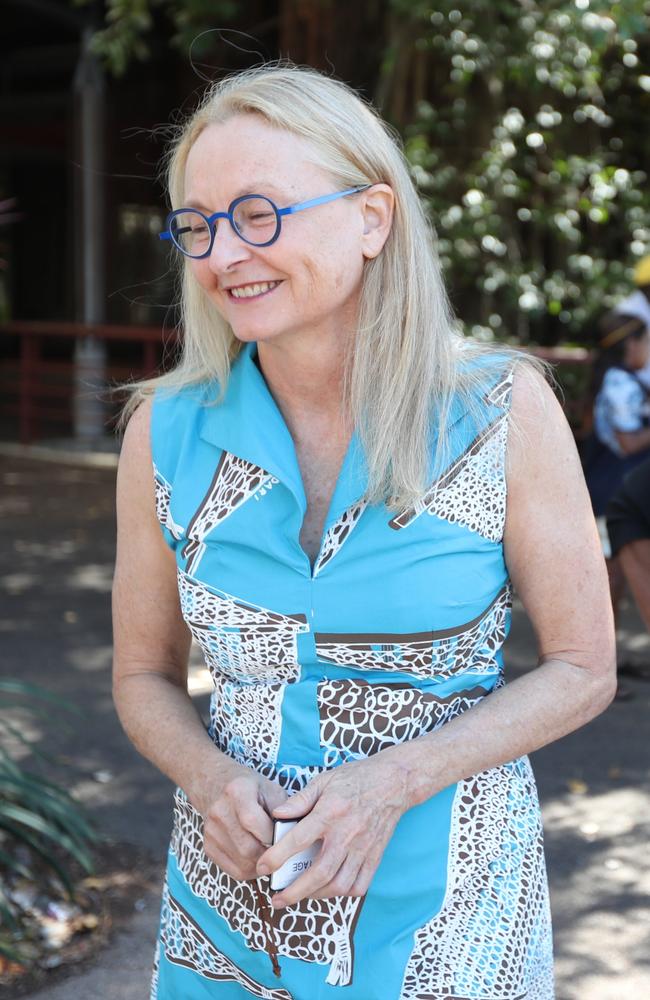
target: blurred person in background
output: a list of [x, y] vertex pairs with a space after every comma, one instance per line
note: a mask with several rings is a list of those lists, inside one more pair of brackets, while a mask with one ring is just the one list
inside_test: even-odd
[[[639, 375], [650, 360], [650, 331], [644, 320], [637, 316], [613, 312], [606, 315], [599, 325], [598, 354], [594, 370], [592, 393], [595, 398], [593, 409], [593, 430], [583, 449], [582, 456], [584, 471], [607, 565], [613, 610], [616, 618], [625, 587], [625, 579], [617, 553], [612, 551], [606, 526], [605, 513], [609, 502], [621, 485], [626, 474], [650, 456], [650, 409], [647, 389]], [[628, 689], [619, 684], [616, 697], [623, 700], [631, 695]]]
[[[619, 302], [615, 307], [614, 312], [629, 316], [635, 316], [650, 327], [650, 255], [646, 255], [638, 262], [635, 268], [633, 277], [637, 289]], [[650, 388], [650, 361], [636, 372], [644, 385]]]
[[[622, 484], [610, 500], [606, 510], [607, 527], [612, 557], [617, 558], [624, 578], [629, 587], [646, 628], [650, 633], [650, 458], [646, 458], [643, 462], [625, 476]], [[618, 673], [635, 679], [650, 680], [650, 666], [626, 661], [618, 665]]]

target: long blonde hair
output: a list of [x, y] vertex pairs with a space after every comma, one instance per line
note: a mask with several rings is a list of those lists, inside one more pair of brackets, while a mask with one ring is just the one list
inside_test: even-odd
[[[398, 136], [350, 87], [313, 69], [282, 62], [242, 71], [211, 86], [187, 121], [179, 126], [164, 163], [171, 208], [183, 206], [185, 166], [190, 148], [207, 125], [223, 122], [238, 114], [257, 114], [273, 126], [309, 140], [317, 162], [341, 189], [382, 182], [391, 186], [395, 196], [395, 212], [391, 232], [379, 256], [364, 263], [357, 332], [345, 365], [343, 403], [360, 435], [368, 467], [367, 501], [398, 509], [413, 504], [427, 488], [431, 465], [432, 425], [436, 426], [436, 461], [444, 453], [450, 403], [457, 392], [472, 412], [479, 406], [477, 388], [485, 377], [485, 365], [461, 364], [460, 360], [488, 356], [495, 349], [463, 339], [458, 330], [443, 283], [433, 231], [414, 187]], [[142, 399], [160, 386], [177, 389], [216, 378], [221, 390], [213, 404], [223, 401], [231, 366], [242, 346], [194, 277], [185, 257], [180, 262], [180, 317], [184, 335], [180, 356], [175, 367], [164, 375], [127, 386], [131, 393], [123, 413], [122, 424]], [[493, 366], [503, 365], [514, 352], [500, 348]]]

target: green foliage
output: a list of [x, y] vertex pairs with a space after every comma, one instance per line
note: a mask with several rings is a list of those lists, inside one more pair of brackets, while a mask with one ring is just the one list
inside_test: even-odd
[[395, 122], [405, 135], [406, 151], [438, 232], [440, 253], [460, 312], [479, 337], [514, 336], [520, 341], [566, 339], [581, 333], [594, 315], [612, 304], [629, 289], [631, 268], [638, 256], [650, 252], [650, 198], [646, 190], [647, 139], [638, 126], [650, 112], [650, 76], [644, 75], [642, 52], [648, 53], [649, 4], [645, 0], [542, 2], [527, 0], [471, 0], [461, 5], [448, 0], [432, 3], [391, 0], [396, 16], [409, 22], [411, 32], [389, 50], [384, 64], [386, 109], [395, 121], [401, 109], [390, 96], [406, 60], [412, 64], [410, 113]]
[[[239, 11], [240, 5], [238, 0], [107, 0], [105, 20], [107, 25], [95, 33], [92, 43], [93, 50], [101, 57], [116, 76], [123, 76], [132, 60], [146, 61], [150, 55], [149, 37], [153, 27], [155, 15], [158, 10], [163, 11], [174, 28], [170, 44], [186, 53], [191, 49], [193, 58], [199, 58], [212, 46], [209, 37], [197, 38], [200, 33], [209, 29], [229, 25]], [[79, 7], [89, 6], [94, 0], [72, 0], [73, 5]]]
[[[380, 79], [364, 81], [385, 115], [403, 135], [408, 159], [438, 233], [440, 251], [456, 309], [476, 337], [552, 343], [584, 338], [596, 316], [630, 290], [633, 263], [650, 250], [650, 199], [646, 171], [650, 155], [650, 138], [644, 125], [650, 113], [650, 0], [413, 0], [385, 0], [378, 32], [376, 6], [369, 4], [365, 15], [376, 39], [384, 30]], [[235, 0], [106, 0], [106, 24], [95, 36], [93, 45], [115, 73], [124, 72], [132, 58], [147, 58], [154, 17], [161, 12], [173, 26], [172, 44], [199, 59], [214, 43], [214, 34], [202, 30], [229, 24], [237, 28], [246, 17], [246, 5]], [[279, 24], [284, 11], [297, 0], [280, 0]], [[324, 0], [332, 6], [344, 11], [344, 0]], [[292, 49], [291, 56], [300, 63], [304, 54]], [[336, 68], [337, 50], [327, 51]], [[81, 6], [90, 0], [71, 0]]]
[[97, 836], [76, 801], [63, 787], [16, 763], [7, 747], [11, 742], [24, 745], [37, 757], [44, 757], [7, 717], [8, 709], [26, 702], [31, 713], [47, 715], [52, 709], [72, 711], [67, 703], [33, 685], [9, 679], [0, 680], [0, 954], [12, 960], [25, 961], [22, 944], [26, 935], [23, 912], [13, 902], [10, 887], [16, 876], [38, 882], [44, 869], [55, 874], [71, 899], [75, 897], [69, 862], [74, 859], [88, 874], [93, 870], [91, 847]]

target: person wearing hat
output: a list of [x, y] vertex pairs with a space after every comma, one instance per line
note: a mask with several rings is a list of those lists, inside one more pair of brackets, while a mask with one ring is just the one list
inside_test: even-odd
[[[638, 375], [650, 360], [650, 329], [645, 321], [634, 315], [613, 312], [606, 315], [599, 324], [598, 356], [595, 368], [592, 393], [595, 398], [593, 417], [593, 430], [582, 451], [583, 468], [607, 564], [612, 604], [616, 618], [619, 603], [625, 590], [626, 577], [618, 553], [620, 546], [618, 542], [610, 544], [605, 516], [608, 505], [630, 471], [650, 457], [650, 407], [648, 403], [649, 391]], [[630, 692], [619, 684], [616, 695], [619, 700], [629, 697]]]
[[[636, 317], [650, 327], [650, 255], [646, 255], [638, 263], [634, 271], [634, 281], [637, 289], [620, 302], [614, 310], [617, 314]], [[637, 375], [645, 386], [650, 388], [650, 361], [644, 367], [638, 370]]]
[[636, 315], [613, 312], [604, 317], [599, 326], [598, 357], [594, 373], [594, 411], [593, 434], [584, 453], [585, 474], [596, 518], [602, 518], [609, 500], [629, 471], [650, 454], [650, 409], [648, 403], [648, 390], [641, 380], [639, 373], [650, 363], [650, 329], [647, 323]]

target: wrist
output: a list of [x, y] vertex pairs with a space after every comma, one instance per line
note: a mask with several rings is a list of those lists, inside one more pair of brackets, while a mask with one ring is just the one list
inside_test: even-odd
[[430, 745], [422, 745], [426, 737], [422, 737], [391, 748], [385, 752], [391, 755], [391, 764], [393, 771], [393, 779], [395, 786], [401, 788], [404, 807], [404, 812], [420, 804], [438, 792], [441, 788], [434, 770]]
[[196, 769], [186, 791], [188, 798], [200, 814], [205, 817], [214, 801], [218, 798], [227, 783], [247, 769], [233, 760], [228, 755], [216, 749], [207, 762], [203, 762], [201, 767]]

